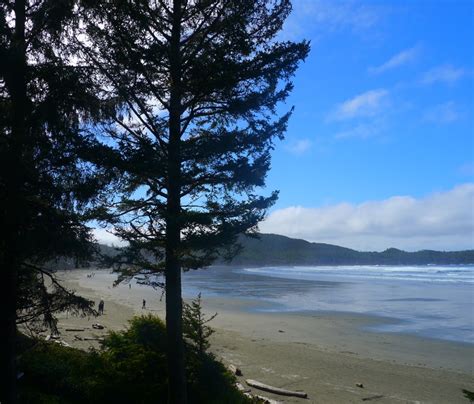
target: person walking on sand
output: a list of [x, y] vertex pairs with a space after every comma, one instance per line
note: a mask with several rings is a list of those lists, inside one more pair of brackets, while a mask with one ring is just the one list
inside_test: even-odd
[[98, 308], [99, 315], [103, 315], [104, 311], [104, 301], [102, 298], [99, 303]]
[[142, 304], [142, 309], [146, 309], [146, 301], [144, 298]]

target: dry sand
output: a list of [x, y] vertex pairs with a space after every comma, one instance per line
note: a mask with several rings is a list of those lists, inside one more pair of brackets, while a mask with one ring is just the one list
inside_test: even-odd
[[[219, 312], [211, 324], [216, 331], [211, 340], [213, 352], [225, 362], [237, 365], [244, 374], [240, 381], [245, 385], [245, 378], [255, 379], [267, 384], [292, 390], [302, 390], [308, 393], [308, 400], [273, 395], [269, 393], [259, 393], [282, 402], [347, 403], [367, 401], [377, 403], [465, 403], [470, 402], [463, 396], [462, 389], [474, 390], [474, 346], [470, 344], [460, 344], [406, 335], [369, 332], [363, 328], [383, 320], [359, 315], [332, 313], [305, 314], [257, 313], [247, 310], [252, 302], [235, 301], [228, 299], [204, 299], [204, 308], [209, 313]], [[134, 314], [152, 313], [164, 318], [164, 302], [159, 300], [161, 293], [145, 287], [122, 285], [113, 289], [109, 277], [96, 270], [96, 277], [87, 278], [88, 271], [79, 270], [60, 274], [61, 278], [80, 294], [97, 302], [103, 297], [105, 301], [105, 314], [97, 318], [80, 318], [62, 315], [59, 322], [62, 340], [78, 348], [98, 347], [98, 341], [80, 341], [73, 337], [100, 337], [110, 330], [123, 329]], [[99, 323], [105, 326], [104, 330], [92, 329], [92, 323]], [[147, 310], [141, 310], [142, 298], [147, 299]], [[84, 331], [65, 331], [66, 328], [84, 328]], [[356, 387], [361, 382], [364, 388]]]

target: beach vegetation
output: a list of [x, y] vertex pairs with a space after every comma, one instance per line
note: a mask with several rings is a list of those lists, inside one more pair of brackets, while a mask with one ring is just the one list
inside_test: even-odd
[[[166, 360], [166, 329], [163, 321], [151, 315], [132, 318], [126, 330], [109, 333], [103, 342], [101, 349], [88, 352], [42, 341], [35, 341], [22, 336], [20, 369], [24, 374], [20, 383], [21, 402], [30, 403], [85, 403], [146, 403], [167, 402], [168, 379]], [[236, 389], [234, 376], [210, 354], [197, 352], [194, 346], [185, 343], [187, 385], [190, 403], [249, 403], [254, 402]]]
[[474, 401], [474, 392], [470, 391], [466, 389], [463, 389], [462, 391], [464, 395], [464, 397], [468, 399], [470, 403], [473, 403]]

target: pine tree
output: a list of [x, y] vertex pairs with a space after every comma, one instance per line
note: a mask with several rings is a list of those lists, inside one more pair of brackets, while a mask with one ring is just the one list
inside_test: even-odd
[[264, 198], [254, 190], [264, 185], [274, 140], [283, 137], [291, 111], [275, 118], [277, 104], [285, 99], [293, 87], [289, 80], [309, 50], [309, 44], [278, 41], [276, 37], [292, 8], [289, 0], [169, 0], [98, 2], [85, 11], [84, 21], [89, 21], [77, 44], [84, 61], [94, 66], [100, 73], [97, 78], [120, 106], [115, 117], [95, 129], [108, 137], [107, 144], [114, 146], [121, 157], [118, 161], [126, 186], [121, 189], [123, 197], [110, 203], [103, 219], [114, 225], [116, 233], [130, 245], [122, 257], [119, 281], [140, 273], [147, 276], [151, 285], [161, 286], [158, 274], [164, 273], [165, 278], [169, 381], [169, 403], [186, 403], [182, 324], [181, 271], [207, 266], [224, 251], [230, 257], [239, 248], [234, 244], [239, 234], [253, 230], [277, 197], [276, 191]]
[[184, 303], [183, 308], [183, 335], [188, 338], [193, 345], [199, 355], [204, 355], [210, 347], [209, 338], [215, 331], [207, 325], [211, 321], [218, 315], [216, 313], [208, 317], [203, 313], [202, 307], [201, 292], [198, 296], [189, 303]]
[[68, 27], [73, 21], [74, 1], [47, 1], [11, 0], [0, 3], [0, 228], [0, 266], [2, 273], [1, 291], [2, 301], [0, 317], [2, 321], [1, 333], [0, 360], [6, 375], [1, 381], [0, 401], [6, 403], [15, 402], [17, 398], [16, 390], [15, 349], [16, 324], [23, 321], [40, 321], [55, 329], [54, 312], [65, 309], [93, 315], [92, 302], [81, 298], [60, 285], [46, 264], [59, 256], [70, 256], [78, 259], [87, 257], [91, 251], [91, 238], [84, 214], [93, 199], [97, 197], [105, 179], [97, 175], [93, 166], [80, 156], [95, 142], [82, 136], [80, 128], [87, 120], [99, 118], [100, 113], [89, 73], [80, 67], [70, 63], [70, 53], [65, 45]]

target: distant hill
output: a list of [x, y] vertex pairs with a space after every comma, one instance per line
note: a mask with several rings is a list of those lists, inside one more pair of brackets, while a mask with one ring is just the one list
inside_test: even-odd
[[[314, 266], [323, 265], [426, 265], [430, 264], [445, 265], [451, 265], [474, 264], [474, 250], [447, 252], [428, 250], [423, 250], [415, 252], [408, 252], [393, 248], [380, 252], [362, 252], [330, 244], [309, 242], [301, 239], [295, 239], [284, 236], [272, 234], [260, 234], [258, 238], [243, 236], [238, 239], [244, 249], [229, 263], [219, 259], [215, 264], [221, 265], [244, 266], [293, 266], [310, 265]], [[100, 244], [99, 249], [102, 254], [112, 256], [117, 254], [118, 249]]]
[[[244, 249], [231, 261], [229, 265], [242, 266], [262, 266], [271, 265], [275, 266], [292, 265], [416, 265], [439, 264], [447, 265], [452, 264], [474, 264], [474, 250], [447, 252], [428, 250], [413, 252], [407, 252], [393, 248], [388, 249], [382, 252], [361, 252], [351, 249], [329, 244], [319, 243], [313, 243], [303, 240], [272, 234], [260, 234], [260, 238], [253, 238], [246, 236], [241, 236], [240, 242]], [[218, 263], [225, 264], [223, 261]]]

